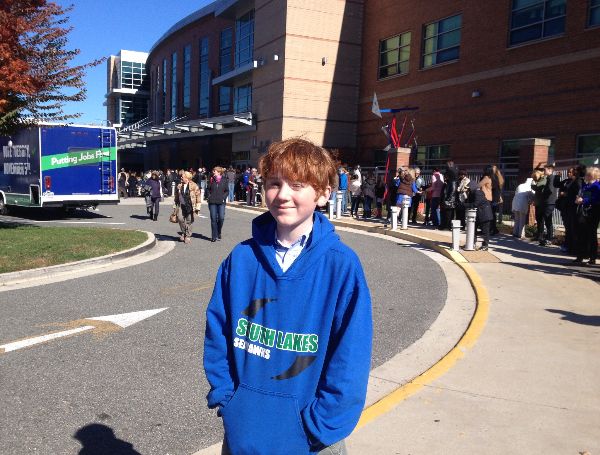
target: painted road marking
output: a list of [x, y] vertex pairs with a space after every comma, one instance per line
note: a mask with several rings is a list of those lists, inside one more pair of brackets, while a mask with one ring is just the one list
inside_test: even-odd
[[104, 316], [98, 317], [86, 318], [86, 320], [110, 322], [124, 328], [128, 327], [142, 320], [150, 317], [163, 311], [168, 308], [159, 308], [161, 309], [148, 310], [128, 313], [115, 315]]
[[0, 354], [10, 352], [44, 343], [61, 338], [68, 337], [92, 330], [93, 332], [102, 333], [118, 331], [159, 313], [167, 309], [167, 307], [164, 308], [133, 312], [121, 314], [87, 318], [69, 322], [62, 325], [69, 326], [78, 326], [71, 329], [26, 338], [12, 342], [0, 345]]
[[9, 352], [39, 344], [47, 342], [58, 338], [70, 336], [79, 333], [96, 328], [93, 326], [85, 326], [69, 330], [39, 336], [9, 343], [0, 346], [0, 352]]

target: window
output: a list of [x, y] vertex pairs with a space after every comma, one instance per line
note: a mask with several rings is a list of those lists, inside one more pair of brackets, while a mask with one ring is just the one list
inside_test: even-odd
[[171, 121], [177, 117], [177, 54], [176, 52], [172, 54], [171, 77]]
[[[504, 173], [511, 173], [515, 174], [518, 173], [519, 167], [521, 150], [523, 146], [521, 139], [502, 140], [499, 157], [499, 163], [501, 168]], [[551, 141], [548, 150], [548, 155], [547, 162], [550, 163], [554, 162], [555, 156], [555, 138], [551, 137], [541, 137], [541, 139], [547, 139]], [[530, 141], [530, 139], [525, 139], [526, 141]]]
[[146, 118], [148, 114], [148, 103], [146, 99], [127, 95], [122, 95], [120, 103], [120, 121], [123, 126], [130, 125]]
[[236, 152], [232, 152], [232, 161], [249, 161], [250, 159], [250, 151], [234, 151]]
[[373, 162], [374, 166], [378, 167], [381, 166], [386, 166], [388, 154], [389, 153], [385, 150], [381, 149], [377, 149], [373, 151]]
[[219, 86], [219, 113], [225, 113], [231, 111], [231, 94], [232, 90], [230, 86]]
[[234, 102], [234, 113], [246, 112], [250, 112], [252, 108], [252, 86], [249, 84], [240, 87], [236, 87], [235, 91]]
[[423, 170], [429, 171], [435, 168], [442, 169], [446, 162], [450, 157], [450, 145], [434, 145], [432, 146], [419, 146], [417, 149], [417, 154], [416, 161]]
[[520, 140], [506, 140], [502, 142], [499, 157], [499, 166], [504, 174], [508, 171], [506, 170], [518, 172], [520, 160], [521, 142]]
[[166, 113], [167, 111], [167, 100], [166, 96], [167, 90], [167, 58], [163, 59], [162, 72], [162, 116], [163, 122], [167, 121]]
[[596, 26], [600, 25], [600, 0], [590, 0], [589, 14], [588, 19], [588, 26]]
[[219, 63], [220, 74], [222, 75], [226, 73], [231, 70], [232, 56], [232, 28], [228, 28], [221, 31], [220, 42], [220, 58]]
[[381, 79], [399, 74], [404, 74], [408, 72], [409, 64], [411, 37], [411, 33], [409, 32], [380, 41], [379, 52], [379, 67], [378, 78]]
[[253, 60], [254, 21], [254, 9], [240, 18], [236, 22], [236, 42], [235, 65], [237, 67], [241, 66], [250, 62]]
[[566, 12], [566, 0], [513, 0], [512, 7], [510, 33], [510, 45], [517, 45], [530, 41], [537, 40], [561, 34], [565, 32]]
[[207, 38], [201, 38], [200, 43], [199, 77], [199, 117], [208, 117], [210, 114], [209, 110], [210, 102], [210, 76], [211, 76], [208, 59], [209, 43]]
[[594, 134], [592, 135], [582, 135], [577, 138], [577, 157], [580, 163], [584, 164], [589, 165], [600, 162], [600, 134]]
[[436, 22], [429, 24], [424, 27], [423, 55], [422, 66], [424, 68], [447, 62], [458, 60], [459, 55], [461, 35], [462, 15], [456, 15]]
[[184, 46], [183, 55], [183, 115], [189, 115], [190, 111], [191, 97], [191, 88], [190, 84], [191, 72], [191, 45]]
[[145, 63], [122, 61], [121, 64], [121, 88], [148, 90], [148, 83]]

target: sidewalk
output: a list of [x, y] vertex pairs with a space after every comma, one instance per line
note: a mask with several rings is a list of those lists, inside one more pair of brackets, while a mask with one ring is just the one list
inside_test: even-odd
[[[545, 248], [504, 235], [492, 238], [490, 251], [471, 258], [465, 255], [482, 280], [490, 295], [490, 311], [486, 327], [474, 347], [444, 375], [428, 384], [414, 395], [401, 402], [396, 408], [355, 432], [348, 440], [350, 454], [559, 454], [600, 453], [600, 285], [600, 267], [573, 267], [566, 262], [571, 258], [561, 255], [558, 248]], [[407, 232], [440, 241], [450, 240], [450, 233], [412, 227]]]
[[[541, 247], [534, 243], [504, 235], [492, 237], [489, 252], [460, 252], [480, 276], [489, 294], [490, 305], [487, 323], [475, 345], [445, 374], [429, 383], [424, 381], [420, 390], [402, 401], [395, 408], [354, 432], [348, 439], [349, 454], [415, 455], [450, 454], [600, 454], [600, 266], [585, 267], [569, 265], [571, 257], [564, 256], [557, 247]], [[393, 234], [408, 239], [420, 239], [449, 249], [452, 233], [410, 225], [408, 230]], [[390, 234], [380, 222], [365, 221], [344, 217], [334, 224]]]

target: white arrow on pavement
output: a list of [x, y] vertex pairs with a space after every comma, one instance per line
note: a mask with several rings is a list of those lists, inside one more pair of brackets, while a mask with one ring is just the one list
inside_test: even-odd
[[101, 321], [110, 322], [119, 326], [122, 328], [125, 328], [150, 317], [163, 311], [168, 308], [161, 308], [159, 309], [149, 310], [127, 313], [115, 315], [104, 316], [98, 317], [86, 318], [86, 320], [94, 320]]
[[113, 324], [120, 329], [128, 327], [163, 311], [168, 308], [161, 308], [159, 309], [149, 310], [97, 317], [87, 318], [80, 321], [86, 325], [72, 329], [47, 334], [28, 338], [0, 345], [0, 354], [17, 350], [29, 347], [56, 339], [71, 336], [98, 328], [92, 322], [96, 321]]

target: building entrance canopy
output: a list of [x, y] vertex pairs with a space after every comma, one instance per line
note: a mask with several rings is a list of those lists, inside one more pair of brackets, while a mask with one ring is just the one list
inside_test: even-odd
[[201, 119], [188, 120], [184, 118], [176, 119], [160, 125], [152, 125], [149, 120], [142, 121], [123, 129], [118, 132], [118, 148], [122, 149], [126, 148], [145, 147], [147, 142], [191, 138], [205, 136], [255, 131], [256, 127], [254, 116], [251, 112]]

